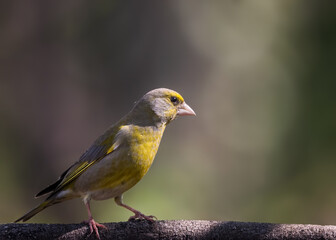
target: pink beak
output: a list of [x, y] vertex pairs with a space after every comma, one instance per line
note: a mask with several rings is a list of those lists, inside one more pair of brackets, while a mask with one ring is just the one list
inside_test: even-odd
[[182, 116], [187, 115], [196, 116], [196, 114], [191, 107], [190, 107], [184, 102], [185, 103], [181, 104], [177, 112], [177, 115]]

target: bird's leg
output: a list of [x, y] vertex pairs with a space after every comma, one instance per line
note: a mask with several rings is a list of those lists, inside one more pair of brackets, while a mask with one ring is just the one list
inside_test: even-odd
[[97, 238], [100, 239], [99, 230], [98, 232], [98, 227], [106, 229], [108, 228], [102, 224], [100, 224], [96, 222], [95, 221], [92, 216], [90, 208], [90, 204], [88, 199], [84, 199], [84, 202], [87, 208], [88, 212], [88, 214], [89, 218], [87, 222], [89, 225], [90, 231], [90, 235], [95, 231]]
[[158, 219], [156, 217], [151, 215], [149, 216], [147, 216], [143, 214], [139, 211], [134, 209], [127, 205], [122, 202], [122, 195], [115, 197], [115, 201], [117, 205], [121, 206], [133, 212], [135, 215], [130, 217], [129, 220], [129, 221], [135, 219], [145, 219], [151, 222], [154, 222], [154, 219]]

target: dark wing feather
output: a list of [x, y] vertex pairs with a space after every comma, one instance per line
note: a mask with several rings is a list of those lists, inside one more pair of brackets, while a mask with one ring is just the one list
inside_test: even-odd
[[68, 172], [72, 166], [70, 167], [64, 172], [62, 174], [57, 181], [47, 187], [35, 195], [35, 198], [37, 198], [47, 194], [53, 191], [63, 180], [65, 176]]

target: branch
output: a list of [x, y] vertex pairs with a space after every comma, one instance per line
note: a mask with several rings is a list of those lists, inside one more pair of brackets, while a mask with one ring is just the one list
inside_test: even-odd
[[[158, 221], [151, 223], [144, 220], [137, 220], [128, 222], [110, 223], [104, 224], [109, 230], [100, 229], [100, 233], [101, 239], [174, 239], [178, 240], [183, 239], [237, 239], [244, 240], [261, 239], [265, 240], [272, 239], [278, 240], [297, 239], [313, 240], [318, 239], [336, 239], [336, 226], [307, 225], [297, 224], [246, 223], [242, 222], [225, 222], [211, 221], [189, 220]], [[18, 224], [10, 223], [10, 224], [0, 224], [0, 239], [92, 239], [96, 239], [95, 234], [90, 234], [87, 224]]]

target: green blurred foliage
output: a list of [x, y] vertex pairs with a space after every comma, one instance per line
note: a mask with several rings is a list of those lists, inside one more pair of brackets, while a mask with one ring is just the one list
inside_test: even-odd
[[[130, 110], [134, 102], [149, 90], [159, 87], [167, 87], [179, 91], [197, 114], [197, 118], [181, 118], [169, 125], [152, 168], [140, 183], [124, 195], [125, 202], [147, 214], [152, 214], [161, 219], [202, 219], [300, 223], [336, 224], [336, 194], [334, 190], [336, 163], [336, 67], [336, 26], [335, 4], [331, 1], [247, 1], [163, 1], [140, 1], [5, 1], [0, 4], [0, 24], [2, 31], [0, 47], [0, 222], [11, 222], [22, 215], [41, 201], [32, 199], [34, 194], [56, 179], [103, 131]], [[79, 222], [87, 218], [85, 207], [79, 199], [51, 207], [34, 217], [30, 222]], [[92, 203], [93, 213], [97, 221], [125, 221], [132, 213], [115, 205], [113, 200]]]

